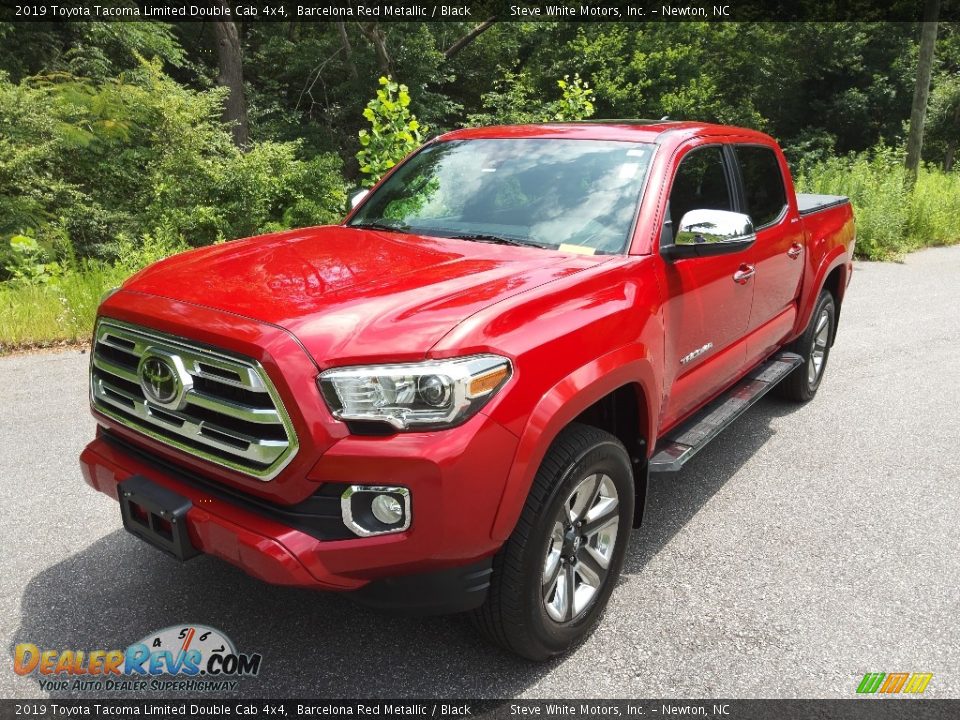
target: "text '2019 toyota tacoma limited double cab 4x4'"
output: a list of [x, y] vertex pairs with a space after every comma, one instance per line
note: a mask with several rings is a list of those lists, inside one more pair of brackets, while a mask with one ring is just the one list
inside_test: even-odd
[[430, 612], [471, 611], [483, 634], [521, 655], [540, 660], [562, 652], [585, 635], [600, 616], [621, 570], [631, 529], [642, 520], [648, 475], [675, 471], [770, 388], [800, 402], [813, 398], [823, 377], [851, 270], [855, 224], [846, 198], [795, 194], [785, 158], [772, 138], [754, 131], [697, 123], [615, 122], [461, 129], [431, 141], [395, 168], [336, 226], [301, 229], [186, 252], [148, 267], [107, 298], [99, 310], [91, 355], [90, 395], [99, 431], [80, 457], [85, 480], [119, 501], [125, 528], [181, 560], [208, 552], [268, 582], [348, 592], [374, 605]]

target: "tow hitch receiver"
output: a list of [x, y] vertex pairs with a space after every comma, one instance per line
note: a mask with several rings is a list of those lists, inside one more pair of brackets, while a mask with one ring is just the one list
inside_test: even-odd
[[142, 476], [133, 476], [117, 485], [122, 519], [125, 529], [148, 543], [184, 562], [200, 553], [191, 543], [187, 529], [186, 516], [193, 503], [189, 499], [156, 484]]

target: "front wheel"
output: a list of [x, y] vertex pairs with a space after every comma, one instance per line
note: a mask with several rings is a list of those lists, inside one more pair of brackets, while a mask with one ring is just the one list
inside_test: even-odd
[[629, 455], [618, 438], [591, 426], [573, 424], [562, 431], [549, 450], [539, 470], [516, 528], [494, 560], [490, 591], [485, 604], [473, 615], [476, 626], [492, 641], [531, 660], [543, 661], [570, 648], [589, 633], [602, 613], [620, 573], [631, 528], [635, 492]]
[[786, 349], [803, 356], [804, 362], [777, 386], [777, 390], [781, 397], [798, 402], [806, 402], [813, 398], [822, 380], [828, 360], [836, 325], [836, 306], [832, 294], [825, 289], [820, 294], [809, 324], [804, 333]]

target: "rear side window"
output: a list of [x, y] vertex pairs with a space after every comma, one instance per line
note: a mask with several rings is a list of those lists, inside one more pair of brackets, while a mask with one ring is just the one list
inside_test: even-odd
[[772, 223], [779, 217], [787, 205], [785, 187], [779, 163], [775, 153], [771, 148], [756, 146], [736, 146], [736, 154], [739, 162], [744, 189], [747, 211], [757, 228], [763, 227]]

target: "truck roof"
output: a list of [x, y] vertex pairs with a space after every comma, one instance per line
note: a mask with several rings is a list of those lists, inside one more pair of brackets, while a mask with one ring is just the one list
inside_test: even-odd
[[582, 121], [490, 126], [455, 130], [439, 137], [443, 140], [493, 138], [558, 138], [612, 140], [639, 142], [659, 142], [662, 136], [669, 133], [671, 138], [679, 140], [702, 135], [733, 135], [750, 137], [758, 140], [771, 141], [770, 137], [756, 130], [702, 122], [688, 121], [626, 119]]

